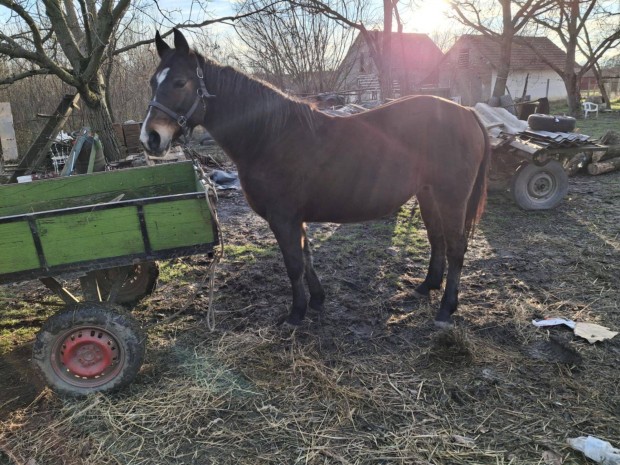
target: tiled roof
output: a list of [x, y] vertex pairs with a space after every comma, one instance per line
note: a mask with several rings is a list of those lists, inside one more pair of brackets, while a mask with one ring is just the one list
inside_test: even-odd
[[[533, 47], [546, 58], [546, 60], [561, 68], [565, 67], [566, 53], [546, 37], [529, 37], [517, 37], [513, 43], [511, 57], [511, 68], [514, 70], [533, 70], [548, 69], [549, 65], [542, 60], [530, 47]], [[463, 35], [458, 39], [457, 44], [466, 41], [473, 45], [489, 62], [494, 68], [498, 67], [500, 59], [500, 46], [499, 42], [487, 36], [479, 35]]]
[[[433, 67], [440, 61], [443, 56], [442, 52], [427, 34], [417, 33], [402, 33], [392, 32], [392, 68], [405, 68], [409, 70], [413, 70], [418, 69], [423, 70], [427, 70]], [[383, 33], [379, 31], [371, 31], [376, 36]]]

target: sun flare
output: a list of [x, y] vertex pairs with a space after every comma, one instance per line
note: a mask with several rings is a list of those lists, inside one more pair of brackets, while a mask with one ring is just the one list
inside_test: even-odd
[[446, 15], [451, 7], [446, 0], [437, 0], [433, 1], [428, 1], [418, 7], [409, 5], [401, 7], [400, 13], [405, 32], [411, 32], [430, 33], [437, 30], [441, 30], [447, 27], [447, 20]]

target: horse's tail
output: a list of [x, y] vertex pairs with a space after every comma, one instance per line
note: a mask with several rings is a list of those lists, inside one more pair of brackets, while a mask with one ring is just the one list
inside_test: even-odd
[[487, 174], [491, 160], [491, 148], [489, 138], [485, 126], [472, 108], [473, 114], [480, 127], [485, 145], [483, 159], [479, 166], [477, 175], [470, 196], [468, 200], [465, 223], [465, 232], [467, 238], [471, 238], [474, 233], [476, 224], [480, 219], [483, 213], [485, 206], [487, 194]]

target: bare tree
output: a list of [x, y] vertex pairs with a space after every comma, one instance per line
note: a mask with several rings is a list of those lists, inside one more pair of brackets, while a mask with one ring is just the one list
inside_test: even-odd
[[[609, 103], [609, 96], [603, 82], [603, 78], [602, 63], [604, 54], [608, 51], [618, 42], [618, 35], [620, 32], [620, 6], [616, 3], [608, 4], [603, 1], [593, 13], [590, 22], [592, 26], [585, 27], [582, 35], [580, 35], [577, 45], [580, 52], [587, 59], [586, 66], [588, 62], [592, 62], [591, 69], [595, 77], [604, 102]], [[602, 43], [606, 46], [601, 47]]]
[[[554, 9], [547, 14], [536, 18], [536, 23], [555, 34], [563, 45], [566, 52], [566, 58], [563, 68], [553, 64], [539, 50], [533, 49], [535, 53], [561, 76], [567, 89], [569, 113], [574, 116], [580, 114], [580, 85], [582, 77], [592, 68], [604, 54], [620, 43], [620, 28], [617, 23], [620, 10], [617, 0], [555, 0]], [[610, 17], [615, 21], [615, 28], [600, 28], [600, 19]], [[580, 49], [584, 53], [586, 62], [580, 67], [577, 62], [577, 54]]]
[[396, 18], [398, 30], [402, 31], [402, 25], [398, 15], [397, 0], [383, 0], [383, 34], [374, 34], [368, 30], [366, 22], [362, 19], [356, 19], [351, 15], [351, 11], [360, 5], [359, 0], [287, 0], [291, 4], [299, 6], [315, 14], [321, 14], [346, 26], [355, 29], [362, 35], [368, 46], [370, 55], [377, 68], [382, 97], [389, 98], [393, 96], [392, 61], [392, 41], [393, 19]]
[[[497, 42], [500, 47], [500, 61], [492, 96], [499, 97], [504, 96], [511, 63], [512, 45], [515, 37], [533, 18], [546, 12], [553, 6], [555, 0], [527, 0], [520, 2], [509, 0], [452, 0], [451, 5], [456, 19], [466, 26], [470, 27]], [[501, 22], [496, 21], [496, 18], [501, 18]], [[495, 9], [499, 10], [495, 15]]]
[[[0, 56], [5, 56], [18, 61], [21, 67], [7, 77], [0, 78], [0, 85], [13, 83], [26, 78], [39, 75], [53, 75], [75, 89], [80, 95], [81, 99], [90, 110], [90, 126], [100, 134], [104, 145], [106, 157], [111, 160], [118, 159], [120, 152], [118, 142], [112, 129], [112, 119], [106, 92], [104, 66], [106, 59], [152, 42], [152, 38], [116, 47], [119, 28], [131, 28], [131, 21], [123, 22], [130, 8], [130, 0], [43, 0], [39, 3], [26, 0], [0, 0], [0, 13], [9, 17], [8, 23], [0, 32]], [[178, 27], [198, 28], [212, 23], [240, 19], [234, 15], [229, 17], [187, 22]], [[146, 13], [146, 5], [133, 4], [142, 15]]]
[[[260, 10], [264, 13], [239, 20], [235, 29], [245, 45], [244, 60], [248, 67], [281, 88], [293, 87], [296, 92], [308, 94], [323, 92], [337, 88], [342, 77], [336, 73], [336, 69], [346, 53], [353, 40], [353, 30], [333, 21], [322, 15], [311, 13], [298, 6], [289, 4], [269, 5], [269, 0], [253, 0], [244, 5], [240, 12]], [[359, 9], [354, 15], [360, 15]]]
[[95, 1], [80, 1], [79, 16], [73, 0], [42, 0], [43, 11], [39, 11], [40, 4], [10, 0], [0, 0], [0, 6], [5, 7], [12, 15], [10, 22], [12, 34], [0, 32], [0, 53], [15, 59], [25, 60], [30, 66], [18, 73], [1, 80], [0, 84], [6, 84], [35, 75], [52, 74], [76, 89], [84, 102], [92, 111], [92, 126], [100, 132], [109, 158], [115, 158], [118, 151], [118, 144], [113, 135], [109, 110], [106, 103], [103, 76], [100, 70], [109, 43], [115, 27], [124, 16], [129, 6], [129, 0], [109, 1], [104, 0], [99, 6]]

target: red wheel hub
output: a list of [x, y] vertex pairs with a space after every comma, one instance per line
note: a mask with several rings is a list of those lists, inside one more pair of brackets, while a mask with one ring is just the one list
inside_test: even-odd
[[117, 342], [108, 332], [100, 328], [87, 327], [72, 330], [62, 341], [58, 348], [58, 359], [66, 375], [83, 379], [96, 379], [110, 374], [119, 359], [119, 351]]

